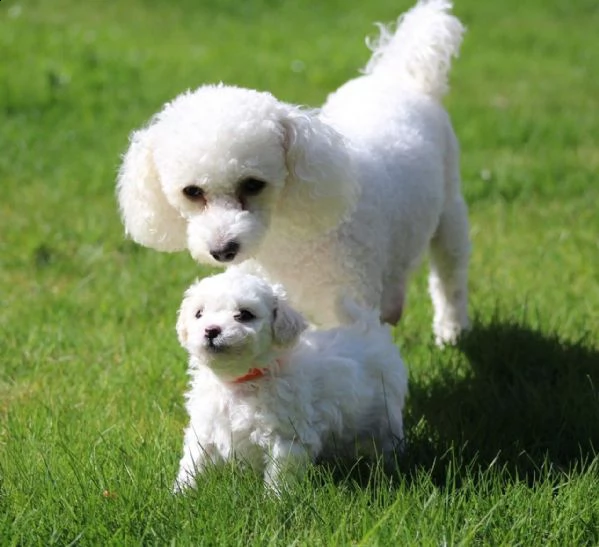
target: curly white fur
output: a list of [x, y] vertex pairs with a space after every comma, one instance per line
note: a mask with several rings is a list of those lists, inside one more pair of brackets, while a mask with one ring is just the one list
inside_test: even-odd
[[[384, 28], [364, 75], [347, 83], [330, 96], [319, 112], [280, 102], [268, 93], [221, 85], [205, 86], [177, 97], [152, 119], [149, 126], [134, 133], [118, 177], [118, 198], [127, 233], [139, 243], [165, 251], [188, 249], [196, 260], [207, 263], [237, 263], [253, 257], [271, 278], [285, 284], [293, 304], [318, 324], [331, 326], [348, 320], [340, 304], [344, 291], [360, 302], [379, 309], [383, 320], [395, 324], [402, 314], [406, 280], [428, 246], [431, 251], [430, 290], [435, 308], [434, 331], [438, 343], [452, 342], [467, 325], [467, 273], [469, 254], [467, 210], [460, 188], [458, 145], [449, 118], [438, 101], [446, 90], [450, 58], [458, 53], [463, 27], [449, 12], [451, 5], [447, 0], [430, 0], [421, 2], [399, 19], [395, 33]], [[190, 187], [197, 195], [186, 195]]]
[[[305, 331], [304, 319], [286, 303], [280, 289], [255, 276], [233, 267], [224, 273], [204, 279], [188, 289], [179, 312], [177, 330], [180, 341], [190, 354], [189, 371], [192, 385], [186, 399], [190, 422], [185, 432], [183, 454], [175, 486], [176, 491], [195, 485], [197, 475], [210, 463], [218, 463], [234, 458], [242, 460], [264, 475], [266, 484], [278, 491], [289, 476], [300, 474], [306, 463], [320, 456], [343, 455], [355, 456], [357, 452], [390, 457], [403, 437], [402, 411], [407, 388], [406, 370], [387, 326], [381, 325], [377, 314], [354, 305], [348, 307], [352, 316], [352, 324], [325, 331]], [[256, 367], [265, 371], [263, 377], [236, 383], [233, 379]]]

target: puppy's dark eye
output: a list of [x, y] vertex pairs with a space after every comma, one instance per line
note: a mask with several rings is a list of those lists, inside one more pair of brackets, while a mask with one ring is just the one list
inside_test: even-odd
[[193, 201], [197, 201], [203, 199], [204, 195], [203, 190], [198, 186], [194, 185], [190, 185], [183, 188], [183, 194], [188, 198]]
[[196, 312], [195, 317], [199, 319], [200, 318], [202, 317], [203, 309], [202, 311], [201, 309]]
[[253, 314], [253, 313], [246, 309], [241, 309], [234, 317], [235, 320], [242, 323], [251, 321], [257, 317]]
[[248, 178], [243, 180], [240, 184], [239, 189], [241, 195], [245, 197], [250, 196], [255, 196], [262, 192], [267, 183], [259, 179], [253, 178]]

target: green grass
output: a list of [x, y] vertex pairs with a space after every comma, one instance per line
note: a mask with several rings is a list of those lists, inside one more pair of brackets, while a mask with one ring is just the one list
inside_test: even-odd
[[599, 544], [599, 187], [596, 179], [599, 168], [599, 8], [594, 0], [457, 1], [456, 11], [470, 29], [452, 73], [452, 90], [446, 102], [461, 141], [464, 189], [470, 208], [474, 250], [471, 271], [473, 331], [457, 348], [440, 351], [432, 345], [425, 272], [418, 273], [410, 289], [408, 312], [396, 336], [410, 370], [411, 395], [406, 412], [408, 447], [392, 477], [373, 467], [318, 466], [280, 501], [266, 497], [256, 477], [234, 468], [210, 471], [198, 491], [178, 498], [169, 494], [181, 449], [186, 360], [173, 331], [181, 293], [195, 276], [206, 274], [185, 255], [160, 254], [125, 241], [114, 197], [115, 174], [130, 131], [144, 123], [164, 102], [185, 89], [217, 80], [270, 90], [284, 100], [317, 106], [334, 87], [353, 76], [369, 57], [362, 37], [374, 33], [373, 20], [391, 21], [409, 2], [341, 0], [287, 2], [266, 0], [55, 2], [3, 0], [0, 4], [0, 366], [0, 544], [222, 544], [397, 545], [482, 544]]

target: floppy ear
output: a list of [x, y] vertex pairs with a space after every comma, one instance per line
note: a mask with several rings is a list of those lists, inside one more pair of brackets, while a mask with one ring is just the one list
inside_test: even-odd
[[272, 326], [274, 343], [281, 346], [289, 346], [293, 344], [301, 333], [307, 328], [307, 323], [301, 314], [293, 309], [283, 300], [278, 299], [275, 309], [273, 311], [273, 322]]
[[152, 156], [150, 128], [133, 133], [129, 148], [125, 155], [118, 175], [117, 192], [122, 219], [128, 236], [138, 243], [162, 251], [178, 251], [186, 248], [186, 222], [168, 202], [162, 189]]
[[185, 348], [187, 343], [188, 337], [188, 332], [185, 319], [186, 313], [186, 302], [184, 301], [181, 306], [178, 312], [176, 326], [176, 330], [179, 342]]
[[307, 111], [296, 108], [292, 108], [283, 115], [282, 122], [284, 134], [284, 144], [287, 167], [289, 174], [280, 204], [287, 218], [296, 219], [306, 228], [320, 232], [324, 232], [333, 228], [354, 208], [359, 190], [351, 156], [344, 138], [335, 130], [320, 119], [317, 111]]

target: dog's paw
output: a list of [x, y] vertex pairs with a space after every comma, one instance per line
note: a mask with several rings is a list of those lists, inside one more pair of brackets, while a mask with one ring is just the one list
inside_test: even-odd
[[435, 337], [435, 343], [441, 349], [447, 346], [452, 346], [456, 345], [461, 335], [465, 332], [469, 330], [470, 326], [469, 321], [465, 320], [462, 324], [458, 322], [449, 321], [435, 322], [433, 329]]
[[287, 471], [282, 473], [280, 470], [274, 470], [273, 467], [269, 467], [265, 472], [264, 479], [264, 484], [266, 493], [275, 498], [280, 499], [285, 495], [294, 490], [300, 482], [303, 475], [303, 472], [299, 470], [292, 472]]
[[172, 493], [176, 495], [185, 492], [185, 491], [195, 487], [196, 483], [195, 477], [191, 475], [187, 472], [180, 472], [172, 487]]

